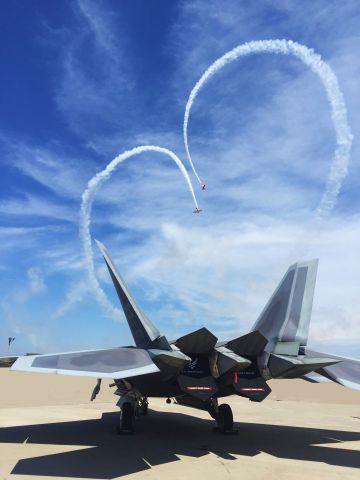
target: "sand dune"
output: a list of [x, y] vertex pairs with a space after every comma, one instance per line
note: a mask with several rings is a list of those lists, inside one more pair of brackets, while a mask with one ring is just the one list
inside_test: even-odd
[[164, 399], [151, 399], [149, 416], [137, 420], [137, 434], [130, 436], [120, 436], [114, 431], [119, 418], [112, 390], [105, 384], [95, 403], [88, 401], [95, 382], [90, 379], [0, 371], [0, 479], [41, 478], [97, 478], [106, 479], [122, 477], [148, 479], [221, 478], [284, 479], [327, 479], [331, 478], [358, 479], [360, 464], [360, 393], [331, 384], [313, 385], [300, 380], [272, 381], [273, 394], [261, 404], [252, 403], [240, 397], [232, 397], [223, 401], [231, 403], [239, 432], [235, 437], [212, 433], [213, 422], [206, 413], [166, 403]]

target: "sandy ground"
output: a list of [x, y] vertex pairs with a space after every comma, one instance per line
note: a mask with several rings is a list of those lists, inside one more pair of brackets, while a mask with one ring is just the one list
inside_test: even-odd
[[96, 401], [91, 404], [89, 397], [94, 384], [92, 379], [13, 372], [0, 369], [0, 479], [65, 478], [111, 479], [124, 477], [134, 479], [249, 479], [319, 479], [360, 479], [360, 393], [331, 384], [309, 384], [301, 380], [270, 381], [274, 393], [261, 404], [253, 403], [239, 397], [231, 397], [225, 400], [232, 405], [239, 435], [220, 435], [211, 431], [214, 423], [206, 413], [166, 403], [164, 399], [151, 399], [149, 415], [137, 420], [137, 434], [129, 436], [118, 436], [115, 431], [118, 420], [118, 412], [112, 390], [105, 383]]

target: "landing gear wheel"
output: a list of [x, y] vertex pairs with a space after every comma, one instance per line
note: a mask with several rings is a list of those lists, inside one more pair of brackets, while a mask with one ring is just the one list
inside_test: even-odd
[[134, 422], [135, 420], [134, 409], [131, 403], [127, 402], [122, 405], [120, 416], [120, 423], [119, 432], [117, 433], [124, 434], [129, 434], [134, 432]]
[[217, 427], [216, 431], [223, 433], [237, 433], [237, 431], [233, 429], [233, 416], [231, 408], [228, 404], [221, 404], [218, 409], [217, 419]]

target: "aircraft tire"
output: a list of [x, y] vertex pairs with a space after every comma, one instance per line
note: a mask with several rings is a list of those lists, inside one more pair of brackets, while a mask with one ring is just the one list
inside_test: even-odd
[[220, 432], [228, 432], [233, 430], [233, 416], [232, 411], [230, 405], [226, 404], [221, 404], [218, 409], [218, 413], [217, 420], [218, 428]]
[[134, 409], [131, 403], [129, 402], [125, 402], [127, 403], [124, 403], [121, 409], [120, 420], [120, 433], [133, 433], [134, 431], [134, 424], [135, 418], [134, 413]]

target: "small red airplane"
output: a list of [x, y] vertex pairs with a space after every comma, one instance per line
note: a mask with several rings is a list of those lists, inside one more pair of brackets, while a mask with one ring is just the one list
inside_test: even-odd
[[199, 213], [203, 210], [201, 209], [197, 207], [196, 207], [193, 213], [199, 214]]
[[202, 190], [205, 190], [206, 186], [205, 184], [202, 184], [202, 188], [201, 186]]

